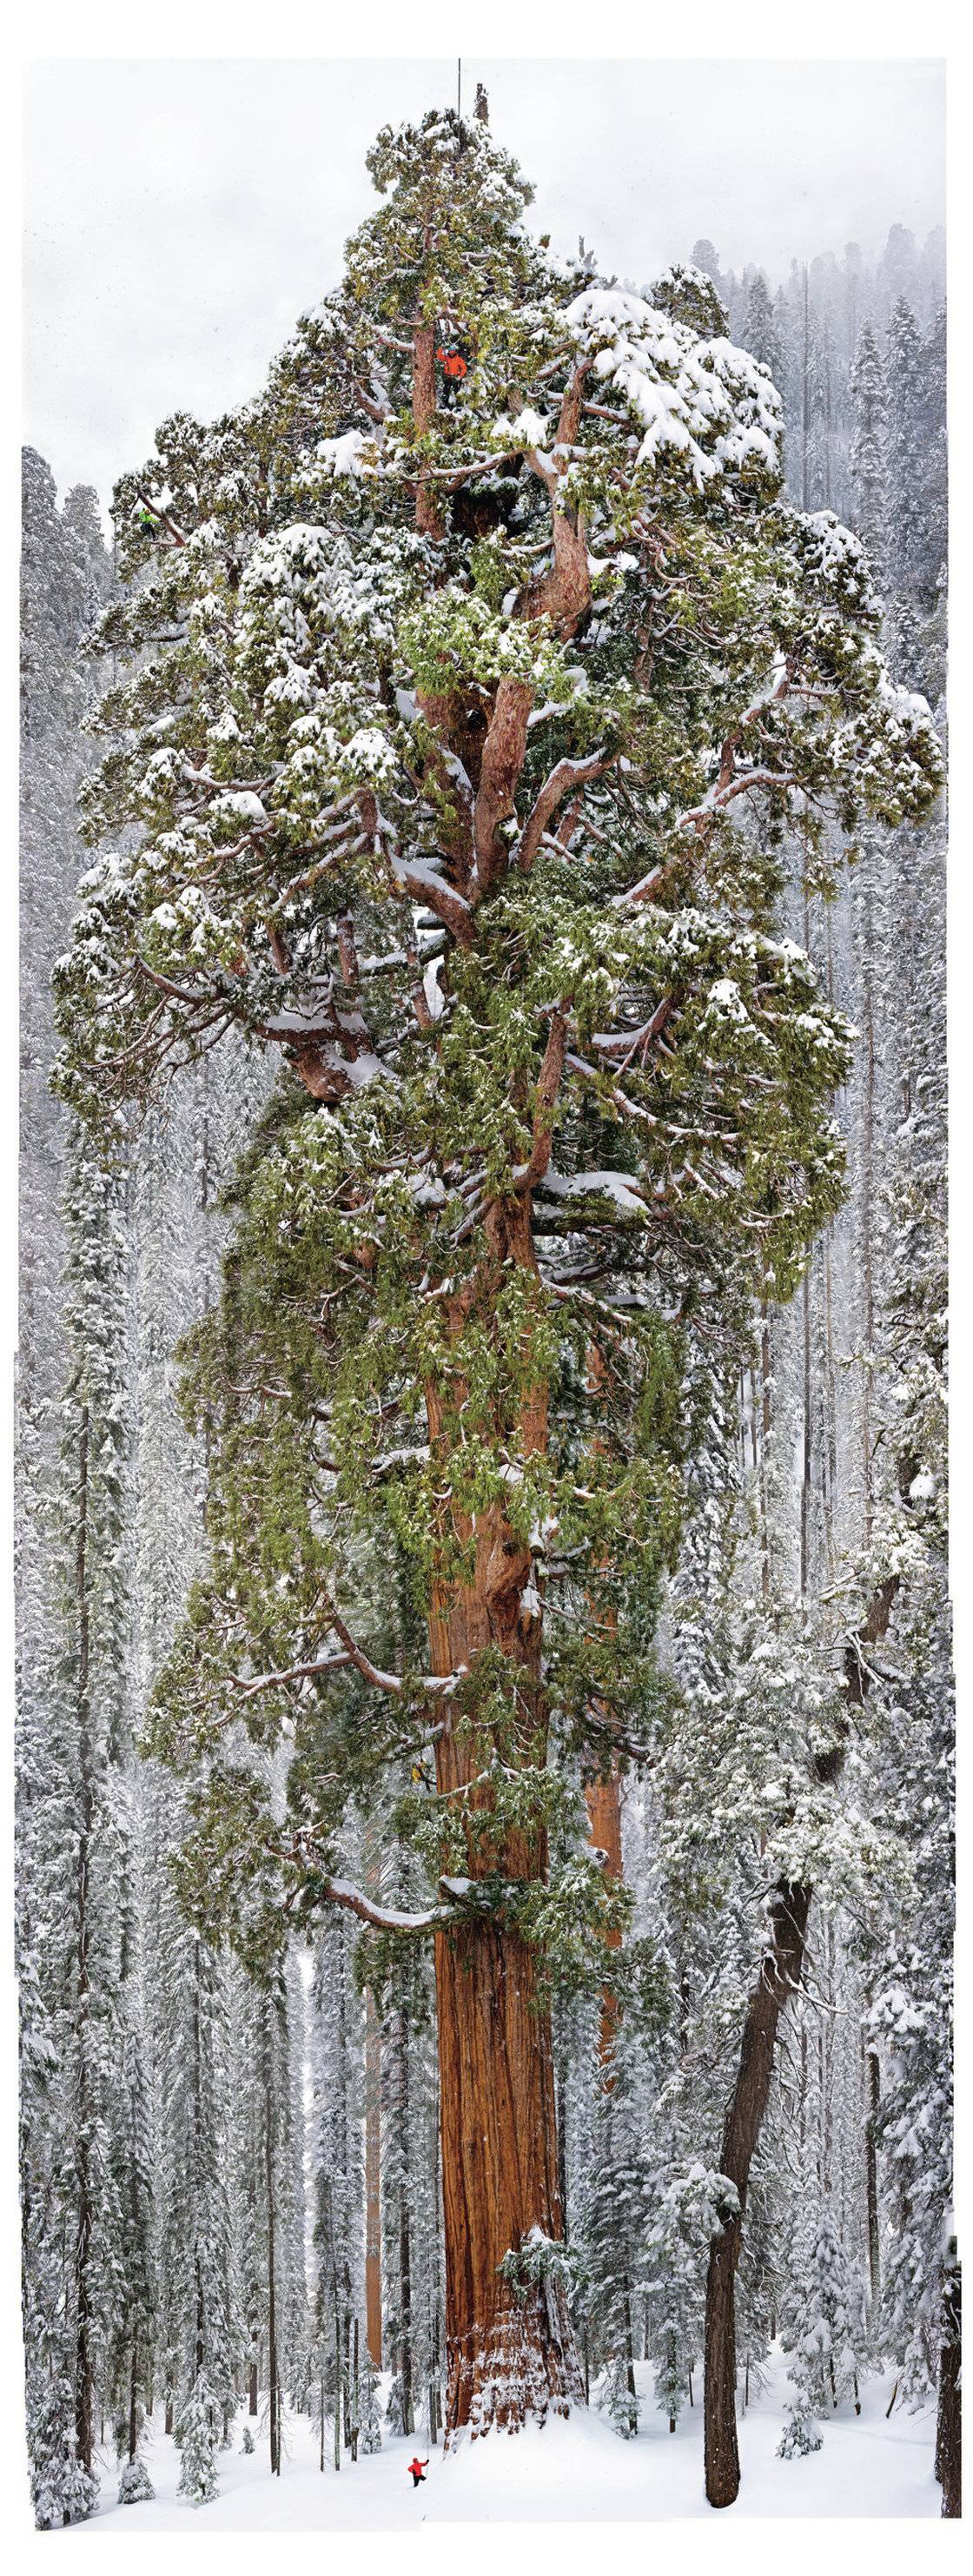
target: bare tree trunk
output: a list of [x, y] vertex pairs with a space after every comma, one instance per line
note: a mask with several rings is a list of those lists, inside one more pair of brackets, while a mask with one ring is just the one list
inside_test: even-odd
[[809, 328], [809, 291], [808, 270], [805, 262], [803, 278], [803, 340], [802, 363], [801, 438], [801, 507], [806, 513], [809, 505], [809, 447], [810, 401], [809, 367], [810, 357]]
[[[712, 2241], [707, 2282], [705, 2345], [704, 2431], [706, 2494], [711, 2504], [720, 2507], [733, 2503], [739, 2490], [739, 2458], [736, 2425], [735, 2281], [750, 2170], [768, 2100], [779, 2017], [800, 1984], [812, 1887], [781, 1882], [769, 1905], [771, 1938], [745, 2020], [738, 2071], [724, 2126], [720, 2168], [736, 2188], [739, 2209]], [[863, 1707], [872, 1679], [862, 1651], [886, 1634], [901, 1578], [892, 1573], [874, 1591], [856, 1639], [849, 1641], [844, 1650], [843, 1696], [848, 1706]], [[822, 1784], [835, 1784], [843, 1766], [848, 1724], [844, 1722], [832, 1746], [817, 1756], [815, 1770]]]
[[759, 1502], [761, 1551], [761, 1593], [764, 1606], [769, 1606], [771, 1591], [770, 1531], [768, 1484], [768, 1466], [772, 1416], [770, 1332], [767, 1307], [765, 1302], [762, 1307], [761, 1352], [761, 1428]]
[[862, 1160], [862, 1276], [863, 1298], [862, 1321], [864, 1339], [862, 1409], [864, 1534], [866, 1548], [871, 1545], [873, 1509], [872, 1474], [871, 1371], [874, 1338], [873, 1225], [875, 1093], [876, 1066], [871, 958], [872, 954], [872, 911], [867, 885], [864, 896], [863, 967], [863, 1007], [865, 1046], [865, 1088]]
[[341, 2472], [342, 2369], [341, 2325], [337, 2271], [333, 2276], [334, 2334], [335, 2364], [334, 2435], [333, 2455], [335, 2472]]
[[880, 2247], [877, 2174], [876, 2127], [880, 2104], [880, 2069], [878, 2055], [865, 2038], [864, 2044], [865, 2064], [868, 2092], [868, 2107], [865, 2123], [865, 2158], [867, 2223], [869, 2262], [870, 2300], [873, 2317], [877, 2312], [880, 2294]]
[[95, 2108], [91, 2098], [89, 2053], [90, 1977], [89, 1873], [94, 1810], [89, 1701], [90, 1619], [88, 1569], [89, 1407], [83, 1404], [80, 1425], [75, 1578], [78, 1627], [77, 1688], [76, 1704], [79, 1764], [79, 1825], [77, 1871], [77, 1950], [76, 2023], [78, 2046], [78, 2078], [75, 2145], [77, 2185], [75, 2400], [77, 2454], [86, 2470], [92, 2471], [94, 2444], [94, 2367], [91, 2265], [94, 2218], [90, 2169], [90, 2130]]
[[279, 2476], [281, 2471], [281, 2444], [280, 2399], [276, 2328], [275, 2230], [275, 2195], [274, 2191], [272, 2113], [270, 2069], [268, 2064], [266, 2075], [265, 2118], [265, 2159], [267, 2203], [268, 2257], [268, 2353], [270, 2460], [271, 2474]]
[[[399, 2198], [399, 2257], [400, 2313], [399, 2364], [403, 2432], [410, 2435], [414, 2432], [412, 2320], [411, 2241], [407, 2161], [404, 2165]], [[403, 2157], [407, 2160], [409, 2126], [409, 2063], [407, 2034], [400, 2021], [398, 2077], [398, 2099]]]
[[808, 1590], [810, 1559], [810, 1512], [812, 1481], [811, 1374], [810, 1297], [809, 1277], [805, 1274], [802, 1292], [803, 1360], [802, 1417], [802, 1473], [800, 1507], [800, 1592], [803, 1600]]
[[371, 1987], [366, 1992], [364, 2063], [365, 2117], [365, 2272], [366, 2336], [368, 2352], [376, 2371], [382, 2368], [381, 2223], [381, 2030]]
[[961, 2271], [952, 2246], [945, 2270], [943, 2294], [943, 2337], [941, 2355], [935, 2468], [942, 2490], [942, 2517], [961, 2518]]
[[705, 2350], [704, 2442], [706, 2495], [717, 2508], [734, 2502], [740, 2485], [736, 2417], [735, 2281], [751, 2165], [768, 2100], [779, 2016], [800, 1983], [811, 1889], [807, 1886], [781, 1883], [770, 1904], [770, 1939], [745, 2021], [737, 2079], [726, 2112], [721, 2153], [721, 2171], [735, 2187], [739, 2206], [712, 2242], [707, 2283]]

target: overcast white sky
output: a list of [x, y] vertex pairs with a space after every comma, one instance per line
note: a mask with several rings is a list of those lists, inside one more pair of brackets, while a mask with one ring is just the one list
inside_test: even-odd
[[[25, 143], [25, 435], [49, 460], [60, 489], [90, 481], [107, 501], [115, 475], [150, 452], [155, 424], [176, 407], [210, 418], [254, 390], [296, 318], [338, 279], [344, 239], [375, 201], [363, 159], [376, 128], [456, 98], [456, 61], [56, 60], [34, 63], [27, 74]], [[756, 261], [780, 277], [792, 260], [857, 241], [873, 255], [896, 220], [922, 237], [944, 218], [944, 71], [941, 62], [486, 61], [465, 59], [464, 105], [484, 78], [494, 127], [537, 188], [531, 223], [571, 245], [581, 230], [606, 266], [642, 281], [707, 234], [729, 267]]]

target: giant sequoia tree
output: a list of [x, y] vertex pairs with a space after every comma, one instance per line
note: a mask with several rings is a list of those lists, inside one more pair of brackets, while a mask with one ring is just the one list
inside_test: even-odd
[[[115, 499], [125, 596], [104, 635], [129, 672], [103, 702], [106, 755], [87, 807], [98, 847], [59, 984], [64, 1090], [110, 1139], [124, 1112], [234, 1028], [281, 1057], [280, 1090], [245, 1164], [222, 1308], [194, 1337], [188, 1391], [209, 1443], [211, 1564], [156, 1697], [154, 1746], [190, 1775], [196, 1823], [182, 1878], [196, 1920], [262, 1958], [289, 1919], [340, 1903], [387, 1941], [434, 1936], [440, 2062], [450, 2427], [516, 2423], [580, 2393], [565, 2287], [549, 2021], [553, 1979], [637, 1981], [618, 1882], [588, 1843], [582, 1784], [643, 1744], [664, 1703], [650, 1648], [657, 1585], [676, 1543], [697, 1356], [750, 1296], [786, 1297], [842, 1183], [830, 1098], [847, 1065], [848, 1035], [799, 950], [774, 935], [784, 835], [799, 818], [812, 865], [825, 814], [920, 815], [940, 774], [928, 711], [888, 680], [863, 553], [830, 515], [800, 516], [781, 501], [778, 400], [767, 372], [729, 342], [715, 290], [695, 271], [661, 280], [652, 301], [559, 266], [521, 228], [530, 191], [483, 124], [440, 113], [376, 143], [369, 165], [383, 204], [349, 244], [346, 283], [302, 324], [259, 400], [208, 430], [177, 414]], [[339, 1873], [341, 1816], [390, 1776], [408, 1780], [393, 1821], [432, 1881], [426, 1907], [398, 1909]], [[285, 1805], [263, 1748], [291, 1742]]]

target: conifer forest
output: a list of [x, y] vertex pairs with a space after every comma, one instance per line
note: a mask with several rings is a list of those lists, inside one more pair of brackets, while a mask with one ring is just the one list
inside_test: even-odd
[[952, 1695], [946, 1516], [945, 250], [894, 225], [883, 250], [725, 274], [711, 240], [638, 283], [601, 273], [578, 195], [576, 251], [533, 230], [530, 189], [479, 94], [374, 141], [374, 207], [252, 398], [209, 425], [174, 407], [102, 511], [28, 448], [23, 461], [21, 1300], [17, 1406], [20, 2139], [27, 2456], [38, 2527], [109, 2516], [124, 2530], [474, 2517], [531, 2463], [533, 2516], [590, 2478], [592, 2518], [736, 2510], [960, 2514], [959, 2261], [951, 2207]]

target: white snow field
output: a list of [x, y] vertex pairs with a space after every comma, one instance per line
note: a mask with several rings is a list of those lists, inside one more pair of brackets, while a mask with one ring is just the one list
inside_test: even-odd
[[[426, 2482], [414, 2490], [406, 2462], [428, 2449], [424, 2440], [387, 2438], [380, 2454], [320, 2471], [317, 2433], [306, 2419], [288, 2413], [281, 2479], [269, 2477], [266, 2427], [257, 2419], [253, 2457], [240, 2451], [246, 2414], [237, 2415], [230, 2449], [219, 2453], [220, 2498], [197, 2511], [176, 2496], [180, 2458], [172, 2440], [156, 2429], [147, 2454], [156, 2500], [127, 2508], [117, 2505], [117, 2469], [104, 2459], [99, 2511], [70, 2534], [82, 2541], [110, 2527], [136, 2539], [142, 2532], [407, 2531], [438, 2524], [636, 2522], [713, 2516], [702, 2491], [702, 2413], [687, 2406], [674, 2436], [652, 2402], [651, 2366], [641, 2365], [638, 2374], [645, 2403], [639, 2436], [625, 2443], [594, 2409], [507, 2437], [492, 2436], [447, 2455], [432, 2449]], [[848, 2408], [822, 2427], [822, 2449], [787, 2462], [776, 2458], [788, 2388], [785, 2359], [775, 2352], [766, 2393], [751, 2405], [741, 2423], [742, 2492], [728, 2519], [848, 2517], [939, 2518], [941, 2497], [933, 2471], [934, 2413], [885, 2415], [892, 2382], [874, 2379], [864, 2385], [860, 2419]]]

